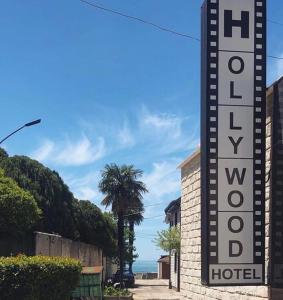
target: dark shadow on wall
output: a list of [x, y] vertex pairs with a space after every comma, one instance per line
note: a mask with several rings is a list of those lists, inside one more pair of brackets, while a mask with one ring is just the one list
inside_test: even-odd
[[30, 256], [35, 254], [35, 241], [34, 236], [31, 232], [31, 234], [27, 234], [23, 236], [19, 237], [5, 236], [0, 236], [0, 256], [15, 256], [20, 254], [24, 254]]
[[283, 77], [273, 86], [273, 97], [272, 122], [271, 155], [271, 167], [269, 176], [270, 182], [270, 197], [271, 201], [270, 214], [270, 247], [270, 299], [275, 300], [283, 300]]

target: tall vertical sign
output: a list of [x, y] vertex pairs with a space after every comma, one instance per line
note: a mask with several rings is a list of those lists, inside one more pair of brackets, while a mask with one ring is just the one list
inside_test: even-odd
[[266, 32], [266, 0], [206, 0], [202, 9], [202, 164], [202, 280], [204, 284], [213, 285], [259, 285], [264, 283], [264, 270], [265, 252], [264, 233], [265, 224], [264, 220], [265, 194], [265, 112]]

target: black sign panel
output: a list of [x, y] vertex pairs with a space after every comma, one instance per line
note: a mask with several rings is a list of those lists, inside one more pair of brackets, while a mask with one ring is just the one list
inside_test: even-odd
[[266, 5], [265, 0], [207, 0], [202, 7], [202, 141], [201, 149], [202, 153], [201, 175], [202, 185], [202, 280], [205, 285], [257, 285], [264, 284], [265, 234], [265, 118], [266, 44]]

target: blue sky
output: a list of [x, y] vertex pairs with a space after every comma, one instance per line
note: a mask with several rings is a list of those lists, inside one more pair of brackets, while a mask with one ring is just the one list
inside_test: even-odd
[[[180, 195], [180, 172], [176, 167], [199, 145], [200, 95], [200, 46], [198, 42], [157, 30], [149, 26], [98, 10], [77, 0], [57, 0], [41, 1], [3, 0], [0, 4], [0, 34], [1, 38], [0, 63], [0, 99], [2, 106], [0, 135], [4, 136], [18, 126], [36, 118], [42, 118], [42, 124], [24, 131], [7, 141], [4, 146], [10, 154], [28, 155], [39, 160], [47, 166], [58, 171], [76, 196], [81, 199], [89, 199], [99, 205], [102, 197], [97, 188], [101, 170], [106, 163], [133, 164], [144, 171], [144, 179], [150, 191], [145, 198], [146, 213], [144, 222], [137, 230], [137, 247], [141, 259], [157, 259], [161, 253], [151, 242], [156, 232], [167, 227], [162, 216], [168, 203]], [[200, 0], [180, 0], [176, 1], [162, 0], [99, 0], [94, 2], [197, 37], [200, 35]], [[268, 54], [283, 56], [283, 26], [268, 23]], [[268, 83], [283, 75], [283, 61], [268, 59]], [[281, 0], [273, 0], [269, 3], [268, 18], [282, 23], [283, 8]]]

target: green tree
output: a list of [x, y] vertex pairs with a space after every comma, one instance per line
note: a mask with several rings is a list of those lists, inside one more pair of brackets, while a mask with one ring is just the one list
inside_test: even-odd
[[108, 214], [103, 214], [99, 208], [94, 204], [89, 201], [82, 200], [77, 202], [76, 223], [78, 231], [80, 235], [80, 239], [85, 242], [91, 244], [95, 245], [101, 248], [107, 256], [111, 257], [115, 257], [117, 254], [116, 231], [116, 226], [113, 222]]
[[[29, 195], [42, 211], [41, 218], [35, 222], [33, 230], [43, 231], [50, 233], [57, 233], [67, 238], [84, 242], [100, 247], [106, 255], [113, 257], [117, 257], [117, 226], [111, 214], [106, 213], [102, 213], [100, 209], [89, 201], [80, 201], [74, 198], [68, 187], [63, 181], [57, 172], [52, 171], [36, 161], [24, 156], [19, 156], [9, 157], [5, 150], [0, 148], [0, 168], [3, 168], [5, 176], [11, 179], [19, 187], [27, 191], [25, 195]], [[16, 205], [10, 216], [8, 217], [20, 220], [20, 212], [25, 210], [18, 210]], [[29, 234], [28, 230], [29, 226], [22, 222], [22, 230]], [[0, 224], [2, 220], [1, 214], [4, 210], [0, 206]], [[0, 227], [4, 229], [5, 223]], [[10, 222], [6, 222], [8, 227]], [[30, 213], [34, 212], [31, 209]]]
[[169, 252], [174, 249], [175, 250], [179, 253], [180, 253], [181, 234], [179, 226], [175, 226], [165, 230], [160, 231], [162, 232], [157, 232], [157, 236], [153, 241], [156, 245], [158, 247], [166, 252]]
[[30, 192], [36, 201], [39, 207], [42, 211], [42, 217], [36, 229], [42, 231], [60, 234], [67, 238], [76, 239], [80, 238], [75, 226], [75, 209], [74, 205], [75, 203], [73, 195], [69, 190], [68, 186], [65, 184], [57, 172], [51, 170], [45, 167], [41, 163], [24, 156], [17, 156], [9, 157], [5, 151], [1, 148], [0, 155], [0, 168], [4, 169], [5, 176], [7, 176], [15, 180], [20, 187]]
[[[129, 266], [129, 270], [133, 271], [132, 270], [131, 266], [135, 260], [139, 257], [138, 253], [136, 252], [136, 248], [134, 245], [135, 237], [134, 233], [130, 232], [129, 227], [130, 226], [125, 226], [125, 234], [124, 232], [125, 238], [125, 243], [124, 260], [125, 264], [128, 264]], [[130, 244], [131, 240], [131, 238], [133, 242], [134, 243]]]
[[111, 206], [112, 211], [115, 217], [117, 217], [118, 241], [119, 260], [120, 268], [120, 283], [122, 287], [123, 285], [124, 253], [125, 248], [124, 245], [124, 236], [125, 216], [129, 212], [128, 208], [134, 206], [133, 201], [133, 197], [138, 197], [141, 199], [143, 194], [148, 191], [147, 190], [143, 182], [138, 180], [142, 175], [143, 173], [140, 169], [135, 169], [133, 165], [127, 166], [128, 165], [123, 165], [120, 167], [115, 164], [107, 164], [102, 172], [102, 178], [99, 184], [99, 188], [102, 193], [106, 195], [106, 196], [101, 203], [107, 207]]
[[140, 225], [144, 219], [143, 215], [144, 211], [144, 206], [140, 198], [136, 197], [137, 198], [133, 197], [133, 199], [134, 207], [130, 208], [128, 211], [128, 215], [126, 215], [126, 219], [128, 223], [129, 228], [128, 249], [129, 254], [128, 257], [129, 271], [132, 272], [132, 267], [134, 262], [138, 256], [134, 253], [135, 249], [134, 245], [135, 237], [135, 231], [134, 229], [135, 225]]
[[0, 234], [3, 236], [21, 236], [29, 230], [33, 228], [38, 221], [39, 221], [41, 212], [33, 196], [29, 192], [25, 191], [19, 187], [15, 181], [10, 178], [4, 176], [4, 171], [0, 169]]

